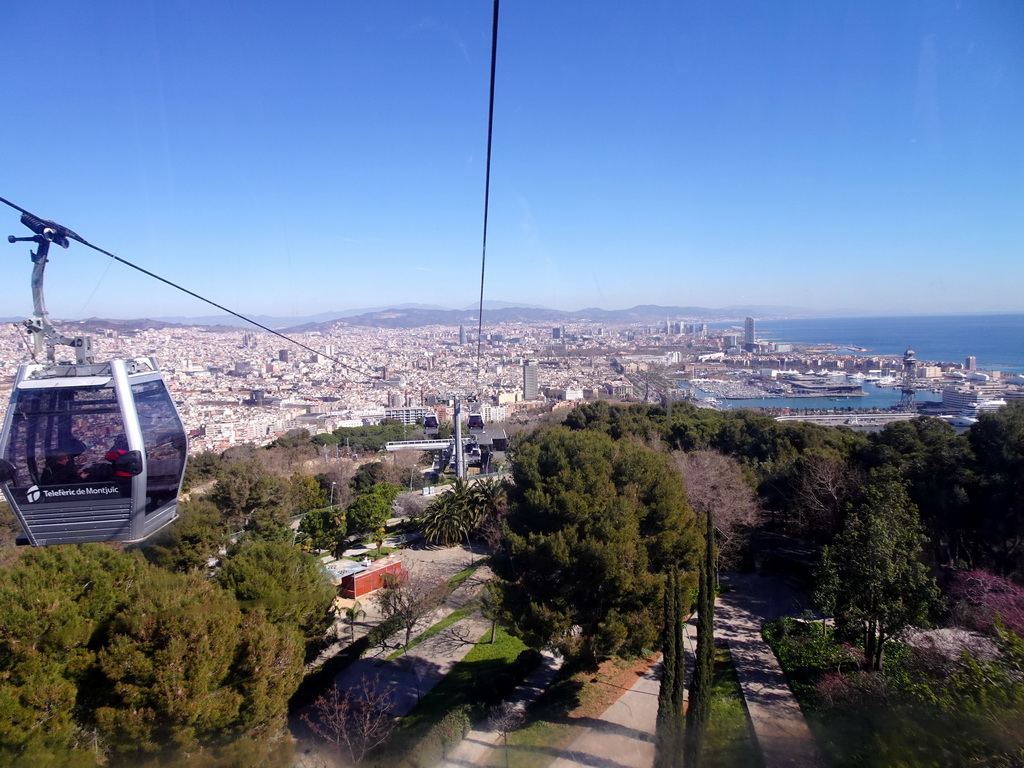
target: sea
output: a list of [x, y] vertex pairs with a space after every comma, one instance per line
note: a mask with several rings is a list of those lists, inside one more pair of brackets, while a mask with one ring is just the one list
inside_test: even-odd
[[[838, 411], [845, 410], [887, 410], [901, 401], [902, 394], [899, 387], [880, 387], [870, 382], [864, 382], [862, 386], [867, 395], [858, 397], [810, 397], [790, 398], [782, 397], [770, 398], [730, 399], [720, 398], [719, 410], [728, 410], [741, 408]], [[919, 402], [941, 402], [941, 394], [928, 391], [918, 391], [914, 398]], [[697, 397], [704, 398], [712, 397], [711, 393], [695, 388]]]
[[[963, 363], [967, 356], [975, 356], [979, 369], [995, 369], [1013, 373], [1024, 373], [1024, 314], [997, 314], [993, 315], [914, 316], [756, 320], [756, 336], [760, 340], [782, 343], [807, 344], [823, 343], [855, 349], [854, 354], [877, 355], [903, 355], [907, 349], [913, 349], [919, 361]], [[742, 334], [742, 322], [708, 324], [713, 328], [737, 328]]]
[[[839, 353], [901, 356], [909, 349], [913, 349], [918, 361], [964, 363], [967, 356], [975, 356], [978, 369], [1024, 374], [1024, 314], [999, 314], [994, 315], [920, 316], [894, 316], [890, 317], [787, 319], [756, 321], [756, 335], [759, 340], [779, 343], [836, 345]], [[845, 398], [772, 398], [721, 400], [722, 408], [854, 409], [886, 409], [900, 402], [900, 388], [880, 388], [871, 383], [864, 383], [865, 397]], [[921, 390], [916, 397], [919, 401], [941, 401], [941, 395]], [[712, 329], [743, 329], [734, 322], [708, 324]]]

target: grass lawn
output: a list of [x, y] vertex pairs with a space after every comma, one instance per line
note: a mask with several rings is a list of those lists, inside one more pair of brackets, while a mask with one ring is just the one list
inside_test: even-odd
[[761, 765], [759, 754], [754, 738], [736, 672], [728, 648], [716, 648], [711, 711], [701, 765], [707, 768], [756, 768]]
[[424, 641], [436, 635], [448, 627], [469, 616], [476, 610], [476, 606], [468, 605], [454, 611], [446, 617], [433, 625], [422, 633], [411, 640], [408, 646], [398, 649], [386, 657], [386, 661], [390, 661], [397, 658]]
[[448, 579], [447, 583], [449, 591], [453, 591], [462, 585], [479, 568], [486, 563], [486, 556], [480, 556], [473, 565], [469, 566]]
[[526, 649], [525, 644], [499, 627], [494, 642], [478, 642], [439, 684], [424, 696], [418, 705], [403, 719], [400, 727], [389, 740], [385, 754], [379, 756], [376, 764], [380, 766], [401, 766], [408, 768], [430, 765], [437, 759], [423, 742], [432, 727], [450, 711], [464, 705], [486, 708], [495, 702], [495, 696], [504, 697], [521, 679], [521, 670], [515, 670], [515, 662]]
[[599, 716], [644, 674], [654, 662], [654, 656], [645, 659], [611, 660], [602, 663], [597, 671], [589, 670], [564, 671], [529, 710], [525, 726], [508, 736], [508, 756], [502, 746], [492, 749], [487, 765], [496, 768], [505, 768], [507, 756], [509, 768], [544, 768], [582, 732], [591, 719]]
[[[509, 768], [544, 768], [583, 731], [583, 723], [600, 715], [649, 668], [654, 658], [628, 661], [606, 661], [597, 672], [578, 672], [558, 679], [531, 710], [526, 726], [509, 736], [508, 761]], [[708, 731], [703, 765], [709, 768], [758, 768], [761, 764], [731, 657], [727, 649], [717, 649], [716, 656], [711, 717]], [[487, 765], [493, 768], [505, 768], [506, 755], [503, 747], [493, 749]]]

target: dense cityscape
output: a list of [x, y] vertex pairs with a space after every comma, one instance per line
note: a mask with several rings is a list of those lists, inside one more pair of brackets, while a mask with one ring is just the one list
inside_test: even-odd
[[[267, 444], [292, 429], [303, 428], [314, 434], [345, 427], [372, 425], [388, 417], [412, 425], [430, 413], [450, 422], [452, 395], [472, 393], [479, 398], [474, 407], [488, 424], [524, 420], [530, 416], [599, 398], [660, 403], [667, 397], [692, 399], [706, 407], [727, 406], [730, 400], [790, 397], [815, 398], [805, 406], [816, 410], [860, 408], [858, 397], [870, 386], [900, 389], [907, 371], [903, 357], [841, 352], [833, 345], [796, 345], [759, 341], [754, 318], [738, 318], [735, 327], [709, 331], [705, 321], [668, 319], [660, 326], [638, 323], [614, 327], [589, 324], [554, 326], [538, 323], [519, 323], [485, 327], [481, 344], [467, 327], [375, 328], [336, 322], [314, 332], [290, 334], [301, 346], [263, 331], [219, 326], [172, 326], [133, 329], [127, 322], [90, 321], [97, 333], [94, 341], [98, 358], [156, 356], [190, 434], [190, 451], [221, 450], [242, 443]], [[1024, 376], [992, 370], [978, 371], [972, 357], [961, 361], [917, 360], [913, 373], [914, 388], [942, 396], [917, 404], [924, 413], [953, 416], [983, 402], [1024, 398]], [[5, 404], [17, 365], [29, 359], [29, 346], [16, 326], [0, 337], [0, 398]]]
[[1024, 768], [1024, 217], [1020, 216], [1024, 173], [1024, 2], [877, 2], [393, 2], [227, 3], [46, 0], [0, 4], [4, 140], [0, 328], [0, 768]]

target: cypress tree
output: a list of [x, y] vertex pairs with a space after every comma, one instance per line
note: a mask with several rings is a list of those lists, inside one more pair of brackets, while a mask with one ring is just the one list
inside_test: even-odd
[[677, 618], [675, 625], [675, 643], [678, 650], [675, 659], [676, 670], [674, 675], [673, 702], [674, 710], [677, 714], [679, 735], [681, 739], [683, 727], [683, 717], [685, 701], [686, 679], [686, 657], [685, 650], [686, 636], [685, 627], [690, 610], [689, 588], [679, 573], [676, 573], [676, 582], [674, 591], [675, 611]]
[[683, 714], [686, 682], [685, 657], [685, 635], [684, 626], [688, 611], [687, 589], [679, 571], [673, 568], [668, 575], [664, 599], [665, 623], [663, 633], [663, 670], [659, 694], [659, 706], [656, 733], [656, 768], [676, 768], [682, 764], [682, 744], [684, 720]]
[[705, 515], [706, 523], [704, 557], [701, 564], [698, 589], [696, 657], [691, 685], [686, 721], [685, 764], [689, 768], [699, 765], [702, 745], [710, 710], [714, 655], [713, 618], [715, 593], [714, 520], [710, 512]]
[[682, 710], [676, 708], [676, 689], [681, 686], [676, 679], [678, 665], [676, 661], [682, 650], [678, 645], [675, 627], [680, 620], [676, 612], [678, 575], [674, 567], [668, 573], [664, 596], [664, 626], [662, 634], [663, 658], [663, 668], [659, 691], [659, 700], [656, 727], [656, 749], [655, 768], [672, 768], [674, 755], [677, 745], [678, 714]]

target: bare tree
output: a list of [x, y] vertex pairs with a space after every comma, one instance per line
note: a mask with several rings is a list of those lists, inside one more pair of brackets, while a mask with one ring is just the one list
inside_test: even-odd
[[511, 702], [506, 701], [494, 707], [491, 711], [488, 722], [491, 729], [499, 733], [503, 740], [506, 768], [508, 768], [509, 762], [508, 735], [520, 727], [524, 719], [524, 715], [520, 708]]
[[401, 574], [388, 574], [382, 577], [384, 586], [373, 596], [385, 619], [394, 621], [397, 626], [405, 631], [404, 647], [409, 645], [413, 629], [418, 622], [442, 603], [449, 593], [446, 583], [416, 570]]
[[354, 762], [361, 763], [370, 751], [384, 743], [393, 729], [395, 722], [389, 711], [393, 697], [394, 685], [381, 687], [379, 677], [373, 680], [363, 676], [358, 687], [350, 692], [343, 691], [336, 685], [318, 698], [313, 705], [314, 715], [304, 714], [301, 718], [316, 734], [339, 750], [344, 749]]
[[853, 467], [838, 454], [813, 453], [805, 456], [801, 461], [801, 471], [795, 489], [793, 506], [796, 518], [795, 523], [800, 532], [821, 540], [831, 540], [842, 527], [842, 514], [848, 502], [852, 500], [856, 491], [866, 480], [863, 472]]
[[750, 532], [759, 522], [760, 510], [753, 490], [743, 477], [742, 469], [736, 460], [715, 451], [697, 451], [688, 453], [675, 452], [673, 458], [685, 481], [690, 504], [698, 515], [712, 514], [717, 548], [717, 569], [734, 566], [742, 553]]
[[413, 478], [422, 474], [420, 463], [422, 452], [416, 451], [399, 451], [391, 453], [391, 460], [384, 462], [384, 468], [382, 472], [382, 480], [396, 484], [404, 488], [413, 485]]

